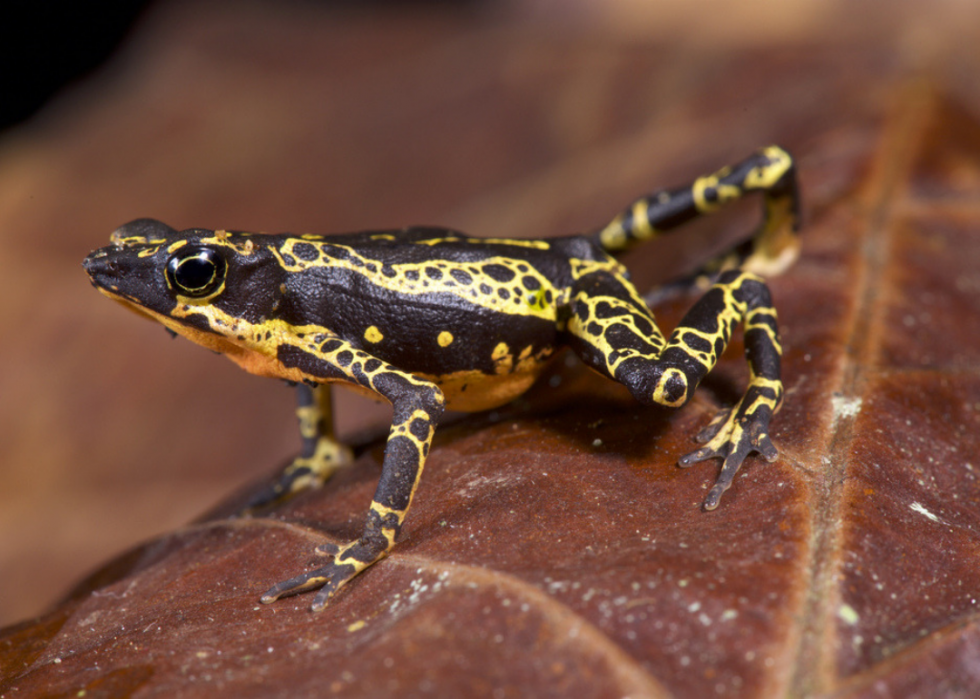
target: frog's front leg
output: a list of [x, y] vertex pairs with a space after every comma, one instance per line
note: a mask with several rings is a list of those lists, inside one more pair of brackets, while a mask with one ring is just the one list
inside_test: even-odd
[[327, 481], [337, 469], [353, 462], [353, 454], [349, 448], [335, 438], [332, 405], [332, 391], [329, 385], [318, 384], [313, 387], [302, 382], [296, 387], [297, 401], [296, 411], [302, 442], [301, 452], [280, 474], [275, 483], [253, 496], [246, 507], [246, 511], [261, 508], [286, 498], [306, 488], [318, 487]]
[[715, 509], [747, 455], [756, 451], [771, 461], [778, 455], [769, 435], [769, 422], [782, 401], [783, 389], [780, 379], [780, 347], [775, 314], [767, 285], [757, 276], [740, 270], [726, 271], [687, 314], [666, 343], [656, 326], [651, 313], [626, 280], [615, 277], [584, 279], [574, 299], [573, 316], [568, 327], [575, 339], [570, 344], [587, 363], [625, 385], [639, 402], [677, 408], [685, 404], [724, 351], [737, 324], [744, 321], [745, 349], [750, 368], [750, 384], [737, 406], [720, 412], [698, 436], [706, 445], [680, 458], [679, 465], [684, 466], [715, 457], [724, 459], [720, 474], [705, 500], [704, 509]]
[[332, 557], [326, 565], [274, 585], [260, 598], [263, 603], [270, 603], [283, 596], [320, 588], [312, 604], [314, 612], [323, 609], [331, 596], [347, 582], [385, 555], [395, 544], [420, 479], [436, 425], [444, 407], [444, 398], [440, 389], [433, 384], [385, 363], [338, 339], [329, 341], [319, 348], [284, 347], [279, 350], [279, 360], [287, 367], [300, 369], [306, 376], [323, 381], [344, 381], [375, 391], [393, 405], [392, 424], [384, 455], [380, 480], [368, 512], [361, 538], [341, 546], [324, 545], [317, 548], [317, 553]]

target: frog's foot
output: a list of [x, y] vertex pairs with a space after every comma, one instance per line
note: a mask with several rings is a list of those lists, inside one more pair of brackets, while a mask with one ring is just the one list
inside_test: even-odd
[[262, 603], [269, 604], [282, 597], [301, 593], [319, 588], [319, 592], [315, 595], [311, 608], [315, 612], [323, 610], [332, 596], [344, 585], [365, 569], [384, 556], [390, 547], [387, 540], [375, 540], [362, 538], [340, 547], [333, 544], [325, 544], [317, 547], [315, 551], [319, 555], [331, 556], [331, 561], [326, 565], [273, 585], [261, 598]]
[[697, 435], [696, 441], [704, 443], [702, 447], [681, 457], [677, 464], [683, 468], [711, 458], [723, 458], [722, 468], [716, 481], [710, 490], [703, 504], [705, 511], [717, 508], [723, 494], [730, 486], [745, 458], [753, 452], [758, 453], [771, 462], [777, 458], [778, 453], [768, 434], [769, 423], [773, 413], [773, 402], [765, 397], [764, 392], [750, 389], [736, 407], [719, 411], [709, 424]]
[[280, 502], [305, 489], [320, 487], [340, 468], [353, 463], [353, 454], [349, 448], [332, 439], [322, 437], [317, 443], [314, 454], [297, 456], [280, 474], [275, 482], [257, 493], [250, 499], [244, 509], [246, 513]]

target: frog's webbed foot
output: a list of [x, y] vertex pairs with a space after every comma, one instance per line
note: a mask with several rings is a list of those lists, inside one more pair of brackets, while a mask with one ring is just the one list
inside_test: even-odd
[[722, 458], [723, 462], [718, 478], [710, 490], [703, 504], [704, 510], [712, 510], [718, 507], [721, 497], [729, 487], [746, 457], [752, 453], [758, 453], [771, 462], [777, 458], [778, 453], [768, 433], [770, 420], [773, 414], [772, 401], [767, 398], [764, 389], [752, 386], [735, 407], [720, 410], [706, 427], [697, 435], [696, 440], [705, 444], [698, 449], [681, 457], [677, 464], [683, 468], [711, 458]]
[[326, 555], [331, 557], [330, 563], [274, 585], [261, 597], [261, 602], [267, 604], [271, 603], [282, 597], [297, 594], [319, 588], [319, 592], [315, 596], [311, 607], [312, 611], [320, 611], [326, 607], [331, 597], [344, 585], [365, 569], [384, 556], [390, 548], [390, 542], [383, 538], [377, 539], [360, 539], [339, 547], [333, 544], [325, 544], [317, 547], [315, 551], [318, 555]]
[[243, 510], [246, 513], [280, 502], [305, 489], [321, 487], [338, 469], [353, 463], [353, 453], [348, 447], [330, 438], [323, 437], [318, 440], [315, 451], [309, 455], [299, 455], [280, 473], [276, 481], [252, 496]]

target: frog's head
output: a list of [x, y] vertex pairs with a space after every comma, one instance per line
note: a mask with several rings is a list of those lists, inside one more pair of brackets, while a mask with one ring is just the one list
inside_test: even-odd
[[168, 330], [227, 356], [253, 372], [267, 374], [271, 369], [259, 365], [275, 355], [276, 313], [282, 294], [284, 272], [275, 259], [274, 246], [263, 242], [265, 236], [246, 233], [197, 229], [177, 231], [156, 220], [138, 219], [122, 226], [111, 235], [111, 244], [92, 253], [82, 262], [93, 284], [100, 292], [145, 316], [162, 323]]

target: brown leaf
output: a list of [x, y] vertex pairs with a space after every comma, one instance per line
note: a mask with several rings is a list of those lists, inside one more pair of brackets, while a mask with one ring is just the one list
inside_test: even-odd
[[[150, 539], [95, 573], [45, 616], [0, 630], [0, 696], [391, 696], [972, 696], [980, 685], [976, 599], [980, 540], [978, 326], [980, 311], [980, 119], [974, 90], [976, 51], [947, 39], [980, 23], [909, 24], [906, 3], [862, 9], [801, 3], [803, 22], [779, 14], [779, 31], [748, 21], [658, 24], [656, 10], [633, 9], [642, 38], [609, 27], [557, 31], [533, 21], [493, 25], [445, 11], [410, 19], [282, 13], [263, 6], [175, 5], [152, 14], [120, 69], [88, 85], [85, 99], [56, 106], [28, 135], [15, 133], [3, 193], [34, 192], [0, 207], [0, 230], [23, 230], [0, 247], [9, 275], [0, 279], [1, 316], [13, 329], [3, 393], [11, 409], [0, 417], [0, 446], [11, 525], [0, 537], [37, 553], [36, 559], [4, 559], [3, 612], [21, 613], [12, 601], [64, 589], [66, 559], [96, 542], [118, 548], [163, 527], [146, 502], [185, 522], [242, 477], [268, 478], [293, 443], [287, 395], [273, 417], [257, 409], [280, 394], [112, 309], [84, 286], [78, 260], [128, 217], [156, 214], [179, 224], [325, 232], [432, 220], [484, 235], [550, 235], [596, 227], [640, 192], [689, 180], [770, 141], [788, 146], [799, 158], [806, 205], [804, 256], [788, 274], [772, 281], [784, 342], [785, 405], [773, 425], [779, 461], [749, 459], [716, 512], [699, 509], [718, 464], [675, 468], [715, 409], [738, 398], [747, 373], [738, 340], [689, 406], [676, 412], [639, 407], [622, 388], [562, 359], [526, 397], [493, 413], [455, 418], [440, 428], [399, 546], [313, 615], [308, 594], [261, 606], [257, 599], [271, 584], [315, 565], [314, 546], [356, 537], [379, 474], [384, 422], [349, 419], [356, 404], [341, 403], [344, 432], [362, 429], [356, 463], [318, 491], [305, 493], [264, 517], [230, 518], [255, 482], [189, 525]], [[669, 277], [719, 237], [737, 235], [754, 222], [754, 209], [713, 220], [629, 260], [641, 281]], [[930, 77], [911, 80], [894, 60], [898, 45], [910, 64], [929, 56]], [[665, 331], [675, 326], [690, 298], [655, 310]], [[14, 303], [21, 289], [37, 289], [38, 303]]]

